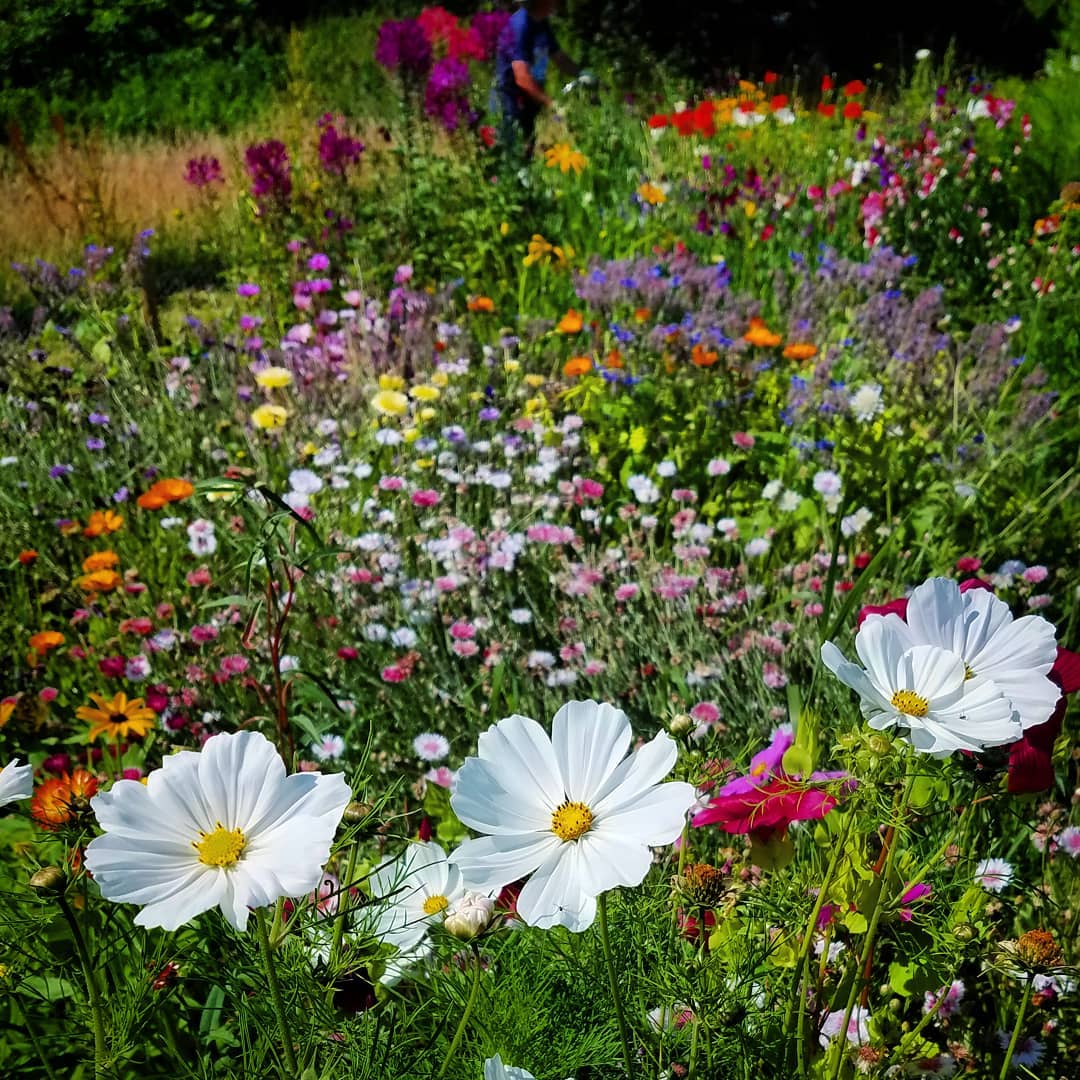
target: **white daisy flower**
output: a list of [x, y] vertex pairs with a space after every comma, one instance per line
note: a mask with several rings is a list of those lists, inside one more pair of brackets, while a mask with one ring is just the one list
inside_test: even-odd
[[970, 589], [962, 593], [954, 580], [934, 577], [915, 589], [908, 602], [905, 627], [910, 645], [932, 645], [949, 650], [962, 659], [967, 673], [992, 682], [1010, 702], [1024, 730], [1048, 721], [1060, 697], [1060, 688], [1046, 676], [1057, 659], [1055, 627], [1039, 615], [1027, 615], [1015, 620], [1008, 605], [985, 589]]
[[866, 669], [847, 660], [833, 642], [823, 643], [821, 654], [825, 666], [860, 695], [862, 711], [872, 729], [885, 730], [894, 727], [919, 751], [945, 757], [956, 750], [978, 751], [1018, 740], [1022, 732], [1018, 716], [993, 682], [977, 676], [968, 679], [963, 659], [951, 651], [930, 645], [910, 645], [905, 624], [897, 615], [868, 617], [855, 637], [855, 648]]
[[849, 399], [849, 406], [856, 420], [863, 423], [868, 423], [885, 410], [882, 400], [882, 388], [880, 384], [874, 383], [864, 383], [852, 393]]
[[341, 757], [345, 749], [345, 741], [340, 735], [328, 734], [310, 745], [311, 754], [319, 761], [323, 762], [336, 760]]
[[33, 793], [33, 767], [29, 764], [19, 766], [17, 757], [10, 762], [0, 770], [0, 807], [31, 797]]
[[412, 842], [399, 857], [376, 871], [370, 881], [373, 898], [391, 901], [388, 905], [381, 908], [375, 917], [373, 933], [382, 942], [396, 946], [400, 956], [409, 953], [416, 948], [436, 921], [441, 922], [447, 911], [461, 900], [465, 891], [458, 868], [449, 863], [444, 849], [436, 842]]
[[522, 1068], [504, 1065], [499, 1054], [487, 1059], [484, 1064], [484, 1080], [535, 1080], [533, 1074]]
[[413, 748], [420, 759], [427, 762], [435, 762], [445, 759], [449, 753], [450, 745], [448, 741], [443, 735], [436, 733], [424, 733], [413, 739]]
[[987, 891], [998, 893], [1002, 892], [1011, 882], [1014, 868], [1006, 860], [991, 858], [981, 860], [976, 866], [974, 876], [974, 882]]
[[286, 776], [284, 764], [271, 742], [257, 732], [244, 731], [211, 736], [200, 752], [182, 751], [166, 758], [161, 769], [152, 772], [145, 783], [122, 779], [90, 802], [104, 833], [88, 845], [85, 861], [106, 900], [143, 905], [134, 921], [139, 925], [174, 930], [216, 905], [233, 928], [245, 930], [250, 908], [266, 906], [280, 898], [301, 896], [318, 887], [338, 824], [352, 794], [342, 775], [307, 772]]
[[494, 890], [530, 874], [517, 900], [517, 913], [526, 924], [546, 928], [561, 924], [576, 933], [585, 930], [595, 919], [598, 895], [618, 885], [637, 886], [645, 877], [653, 860], [649, 847], [670, 844], [680, 834], [696, 793], [688, 783], [660, 783], [676, 763], [677, 745], [664, 732], [626, 758], [632, 736], [629, 720], [618, 708], [590, 701], [571, 701], [555, 714], [550, 738], [536, 721], [516, 714], [499, 722], [479, 737], [478, 756], [468, 758], [459, 772], [450, 804], [461, 821], [486, 836], [464, 842], [451, 856], [470, 888]]

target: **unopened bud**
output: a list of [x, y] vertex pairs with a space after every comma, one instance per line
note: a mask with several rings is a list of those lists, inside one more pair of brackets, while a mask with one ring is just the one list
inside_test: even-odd
[[444, 929], [458, 940], [470, 941], [486, 930], [491, 921], [495, 902], [492, 897], [479, 893], [467, 892], [457, 903], [444, 920]]
[[343, 818], [346, 824], [352, 825], [361, 823], [367, 819], [371, 814], [373, 809], [370, 804], [357, 801], [353, 801], [348, 804], [344, 812]]
[[886, 736], [879, 734], [874, 734], [868, 737], [867, 742], [868, 748], [874, 753], [881, 756], [889, 754], [892, 749], [892, 742]]
[[41, 868], [32, 875], [29, 882], [30, 886], [40, 892], [58, 895], [62, 894], [66, 887], [66, 879], [62, 870], [57, 867], [50, 866]]
[[685, 736], [694, 730], [697, 725], [693, 718], [687, 714], [678, 714], [669, 722], [669, 729], [672, 735], [679, 737]]
[[977, 933], [976, 928], [970, 923], [964, 922], [956, 925], [953, 929], [953, 935], [959, 942], [969, 942], [974, 939]]

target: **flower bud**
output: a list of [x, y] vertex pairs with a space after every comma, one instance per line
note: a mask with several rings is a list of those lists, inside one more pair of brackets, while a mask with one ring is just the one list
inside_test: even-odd
[[956, 925], [953, 929], [953, 936], [959, 941], [964, 943], [969, 942], [975, 938], [977, 934], [976, 928], [970, 923], [964, 922]]
[[672, 735], [676, 737], [682, 737], [687, 735], [695, 729], [697, 723], [686, 713], [677, 715], [669, 722], [669, 730]]
[[694, 863], [685, 867], [682, 874], [675, 877], [673, 883], [676, 893], [689, 904], [695, 907], [712, 908], [720, 905], [730, 888], [729, 878], [723, 871], [711, 865], [703, 863]]
[[59, 895], [63, 893], [66, 887], [66, 879], [62, 870], [58, 867], [50, 866], [41, 868], [32, 875], [29, 882], [30, 886], [39, 892]]
[[477, 892], [467, 892], [447, 915], [443, 924], [446, 931], [459, 940], [470, 941], [486, 930], [493, 916], [495, 902], [492, 897]]
[[373, 809], [370, 804], [357, 801], [353, 801], [348, 804], [344, 812], [343, 817], [344, 823], [352, 825], [359, 824], [366, 820], [371, 814]]

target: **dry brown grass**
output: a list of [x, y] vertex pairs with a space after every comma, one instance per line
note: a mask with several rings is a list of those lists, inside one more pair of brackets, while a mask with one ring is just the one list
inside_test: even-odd
[[228, 180], [218, 198], [230, 199], [240, 181], [235, 143], [216, 136], [201, 136], [178, 142], [144, 141], [106, 144], [93, 138], [77, 141], [63, 139], [47, 150], [5, 150], [0, 162], [0, 250], [6, 261], [38, 257], [56, 259], [73, 256], [88, 238], [105, 243], [127, 243], [138, 229], [161, 226], [200, 207], [200, 193], [183, 181], [187, 160], [201, 154], [212, 154], [220, 159]]
[[[147, 139], [105, 141], [96, 137], [68, 138], [61, 134], [50, 147], [27, 149], [17, 146], [0, 149], [0, 275], [11, 262], [41, 258], [60, 263], [77, 259], [86, 241], [126, 247], [139, 229], [183, 228], [186, 223], [200, 222], [205, 229], [208, 197], [183, 181], [188, 159], [206, 154], [220, 159], [226, 183], [213, 185], [212, 201], [223, 208], [232, 206], [249, 183], [243, 167], [243, 150], [249, 143], [271, 137], [281, 138], [289, 147], [292, 161], [317, 166], [315, 120], [293, 108], [283, 109], [251, 129], [224, 136], [208, 134], [175, 140]], [[376, 124], [358, 134], [370, 146], [385, 145]]]

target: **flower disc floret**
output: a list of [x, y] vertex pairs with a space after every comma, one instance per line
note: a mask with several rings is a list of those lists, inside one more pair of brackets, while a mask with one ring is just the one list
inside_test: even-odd
[[528, 924], [546, 929], [560, 924], [575, 932], [585, 930], [595, 919], [598, 895], [614, 887], [640, 885], [652, 863], [651, 847], [669, 844], [679, 836], [696, 793], [687, 783], [660, 783], [677, 761], [677, 745], [665, 732], [627, 757], [632, 735], [629, 719], [613, 705], [574, 700], [555, 713], [550, 737], [536, 721], [517, 714], [502, 720], [480, 736], [477, 756], [468, 758], [459, 772], [450, 802], [456, 814], [468, 826], [485, 835], [465, 842], [449, 857], [469, 888], [494, 890], [528, 876], [515, 905], [519, 917]]
[[200, 862], [207, 866], [229, 867], [237, 863], [243, 854], [247, 843], [244, 833], [239, 829], [228, 830], [218, 822], [213, 832], [206, 834], [200, 834], [200, 840], [193, 844], [198, 853]]

